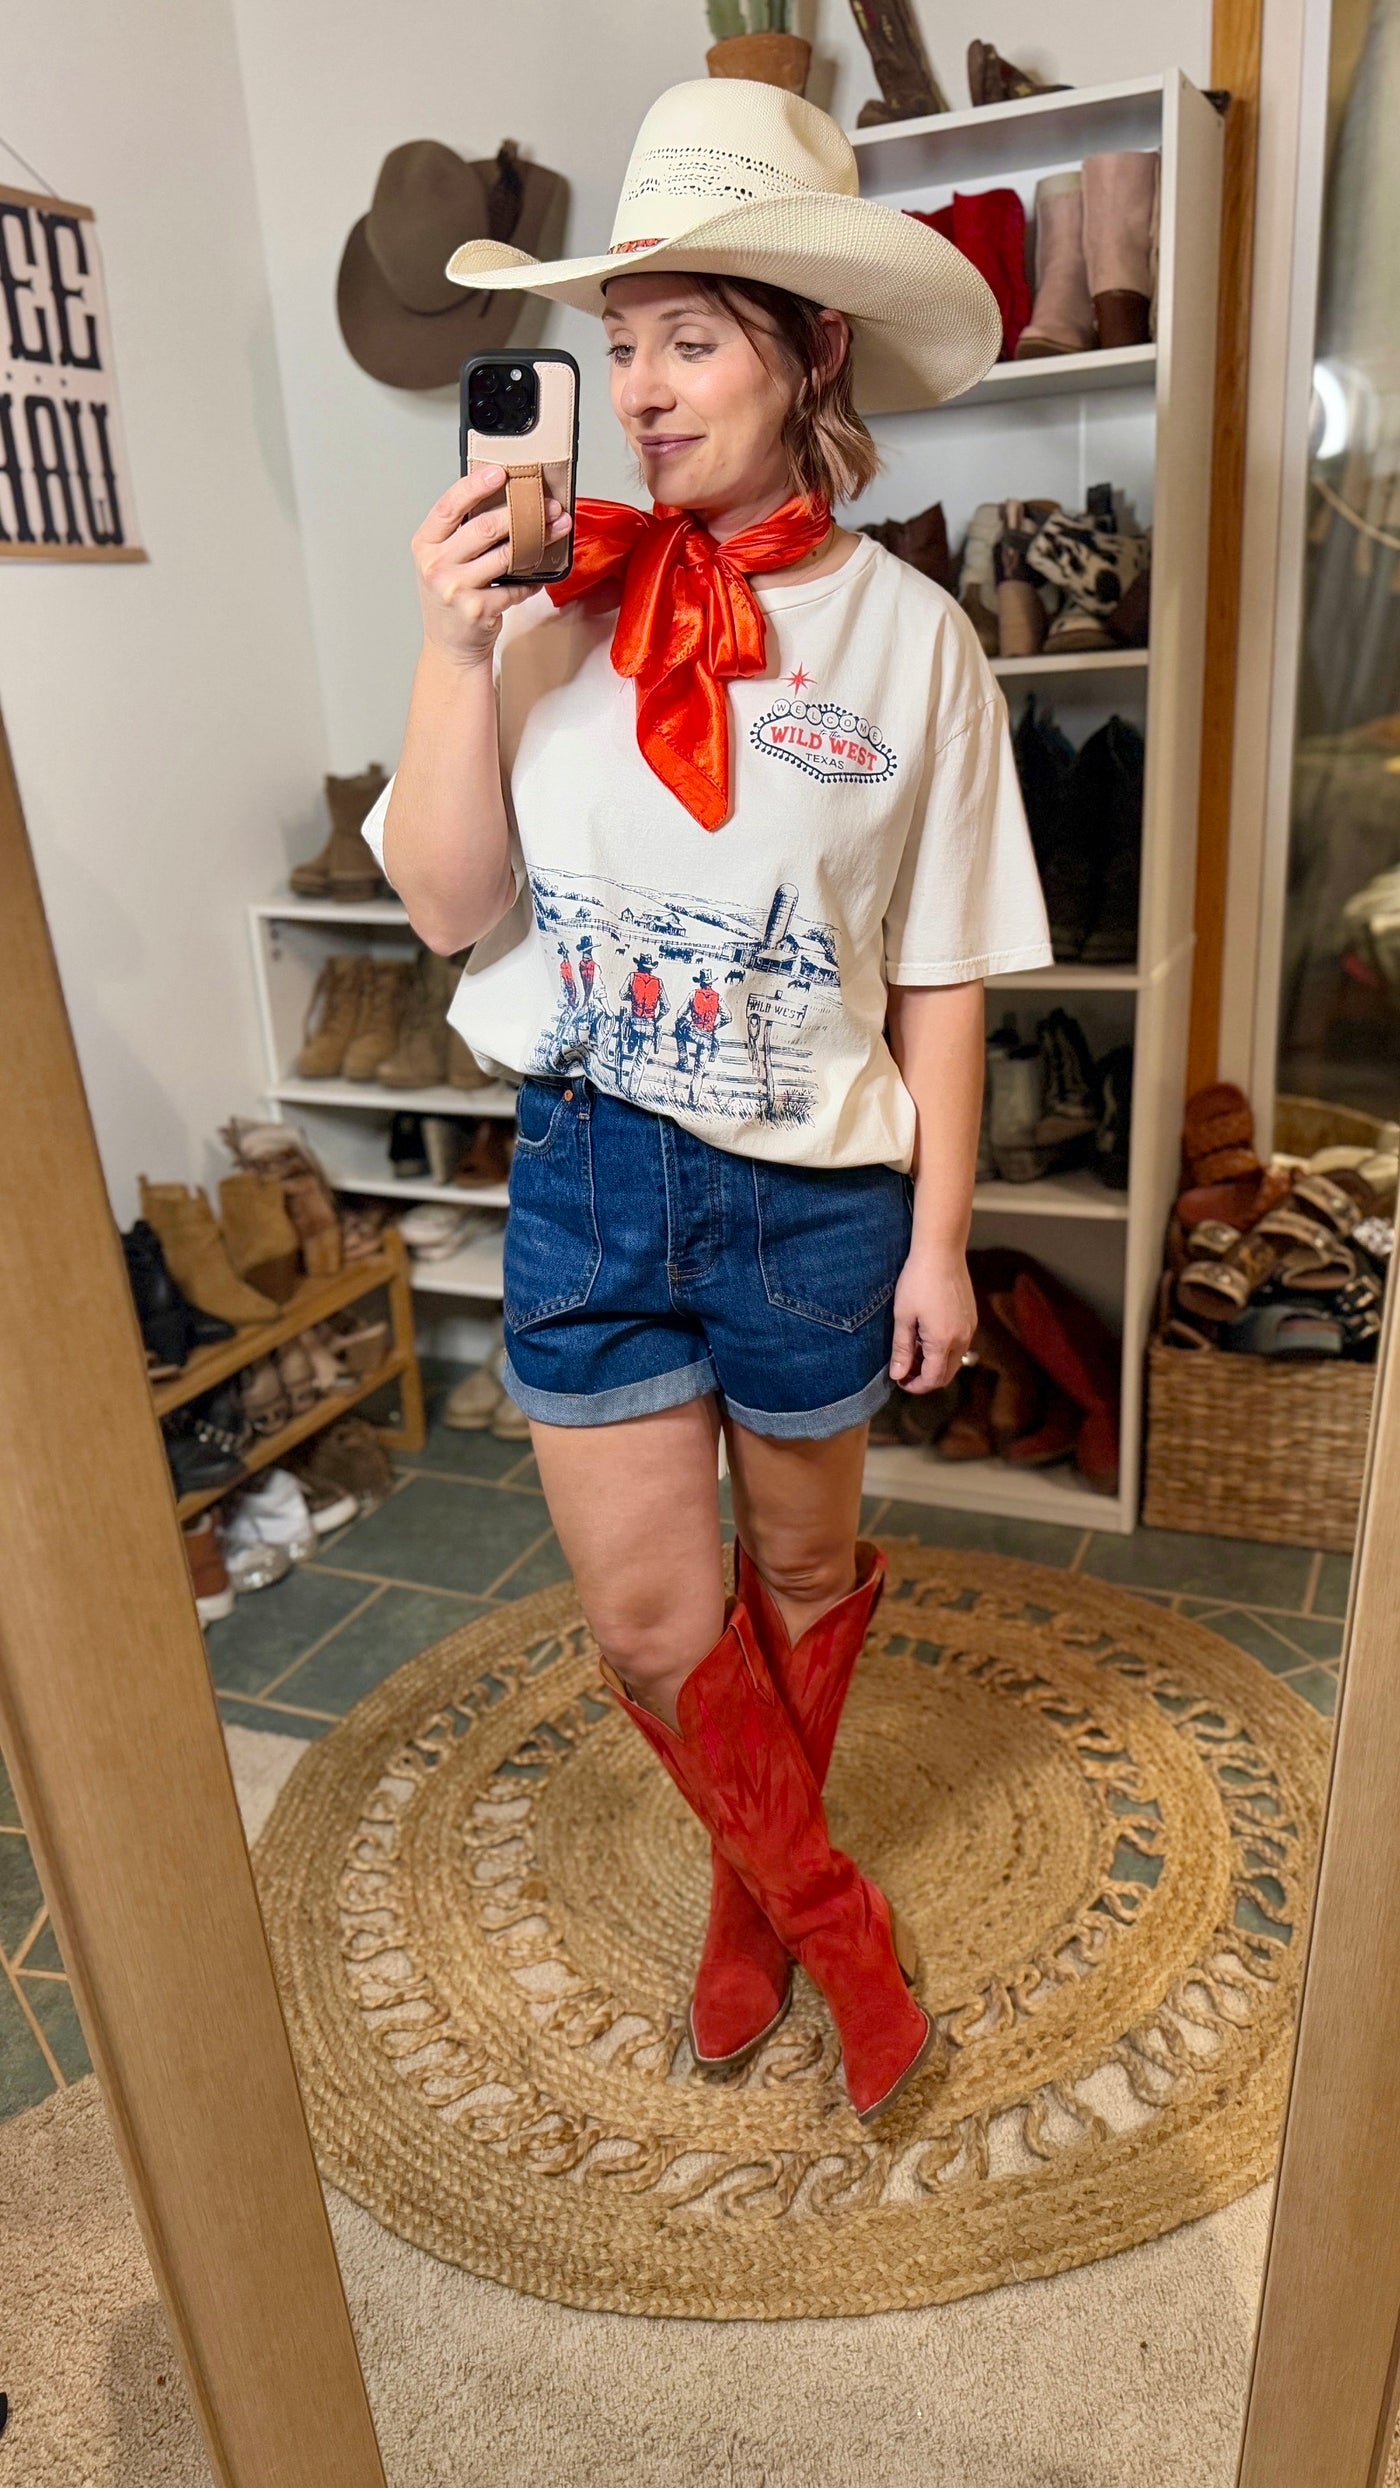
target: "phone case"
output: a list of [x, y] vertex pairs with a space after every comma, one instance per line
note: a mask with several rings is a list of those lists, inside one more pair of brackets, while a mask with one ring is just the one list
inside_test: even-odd
[[[558, 349], [535, 349], [520, 353], [505, 351], [474, 357], [462, 368], [460, 393], [462, 470], [466, 475], [485, 464], [505, 467], [508, 485], [482, 508], [508, 506], [511, 518], [512, 562], [503, 584], [550, 583], [568, 575], [573, 559], [573, 533], [555, 543], [544, 542], [543, 498], [550, 495], [572, 514], [574, 510], [578, 412], [578, 368], [570, 354]], [[473, 369], [483, 363], [530, 365], [538, 376], [538, 411], [535, 427], [525, 434], [493, 435], [469, 428], [467, 416], [469, 379]]]

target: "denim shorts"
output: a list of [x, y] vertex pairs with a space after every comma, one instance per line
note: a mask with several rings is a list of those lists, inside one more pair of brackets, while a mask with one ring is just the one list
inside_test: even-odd
[[603, 1425], [717, 1393], [737, 1422], [762, 1435], [825, 1438], [868, 1419], [888, 1397], [893, 1294], [910, 1242], [912, 1186], [903, 1174], [883, 1164], [828, 1170], [779, 1164], [720, 1150], [659, 1113], [611, 1096], [579, 1076], [568, 1082], [529, 1077], [520, 1090], [504, 1254], [504, 1311], [508, 1390], [528, 1417], [558, 1425]]

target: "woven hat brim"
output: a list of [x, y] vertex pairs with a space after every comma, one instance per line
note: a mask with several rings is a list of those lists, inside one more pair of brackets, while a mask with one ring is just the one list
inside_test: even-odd
[[644, 271], [732, 275], [774, 284], [842, 313], [852, 322], [856, 399], [869, 412], [887, 412], [942, 403], [975, 385], [999, 358], [1003, 322], [993, 292], [971, 262], [942, 235], [905, 214], [856, 197], [811, 194], [731, 208], [654, 247], [546, 263], [492, 241], [464, 243], [447, 264], [452, 280], [475, 289], [530, 292], [602, 316], [607, 280]]
[[473, 353], [505, 345], [520, 315], [520, 306], [495, 291], [474, 290], [441, 312], [422, 314], [409, 310], [391, 290], [369, 246], [365, 218], [360, 218], [347, 239], [337, 278], [337, 315], [344, 342], [360, 367], [379, 381], [404, 389], [424, 390], [456, 383], [463, 362]]

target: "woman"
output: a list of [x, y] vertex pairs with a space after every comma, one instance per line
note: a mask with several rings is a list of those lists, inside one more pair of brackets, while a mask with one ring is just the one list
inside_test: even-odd
[[[940, 1387], [967, 1353], [976, 1317], [965, 1262], [980, 1108], [984, 975], [1051, 957], [1000, 701], [971, 628], [944, 593], [829, 515], [876, 471], [854, 384], [886, 402], [932, 402], [971, 384], [996, 356], [999, 315], [979, 276], [929, 228], [857, 199], [853, 151], [828, 117], [780, 90], [724, 80], [673, 89], [642, 126], [609, 253], [545, 268], [489, 242], [459, 251], [451, 272], [470, 286], [523, 285], [601, 314], [615, 410], [656, 511], [581, 503], [573, 575], [549, 594], [502, 588], [505, 519], [482, 511], [499, 471], [454, 484], [414, 538], [425, 634], [399, 774], [366, 829], [421, 938], [442, 954], [475, 944], [451, 1017], [483, 1059], [523, 1077], [505, 1249], [507, 1385], [529, 1418], [543, 1487], [612, 1689], [712, 1836], [713, 1904], [690, 2015], [695, 2059], [706, 2070], [743, 2065], [785, 2014], [795, 1956], [824, 1993], [840, 2033], [848, 2092], [863, 2119], [887, 2108], [927, 2055], [932, 2026], [909, 1989], [914, 1963], [886, 1899], [828, 1839], [820, 1792], [848, 1682], [883, 1583], [884, 1558], [856, 1538], [868, 1421], [894, 1382], [917, 1394]], [[716, 1480], [723, 1431], [738, 1525], [737, 1596], [725, 1603]], [[583, 1010], [583, 981], [617, 1005]]]

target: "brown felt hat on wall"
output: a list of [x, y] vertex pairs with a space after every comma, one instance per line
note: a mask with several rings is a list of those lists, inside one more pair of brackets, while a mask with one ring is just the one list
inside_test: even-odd
[[342, 334], [354, 359], [372, 376], [392, 386], [420, 391], [453, 383], [469, 354], [506, 344], [521, 312], [520, 297], [462, 288], [445, 276], [446, 261], [465, 240], [488, 240], [536, 251], [547, 228], [561, 222], [567, 188], [561, 176], [521, 159], [513, 141], [505, 141], [495, 159], [469, 163], [440, 142], [420, 139], [392, 149], [380, 168], [370, 212], [354, 225], [343, 252], [337, 283], [337, 311]]

